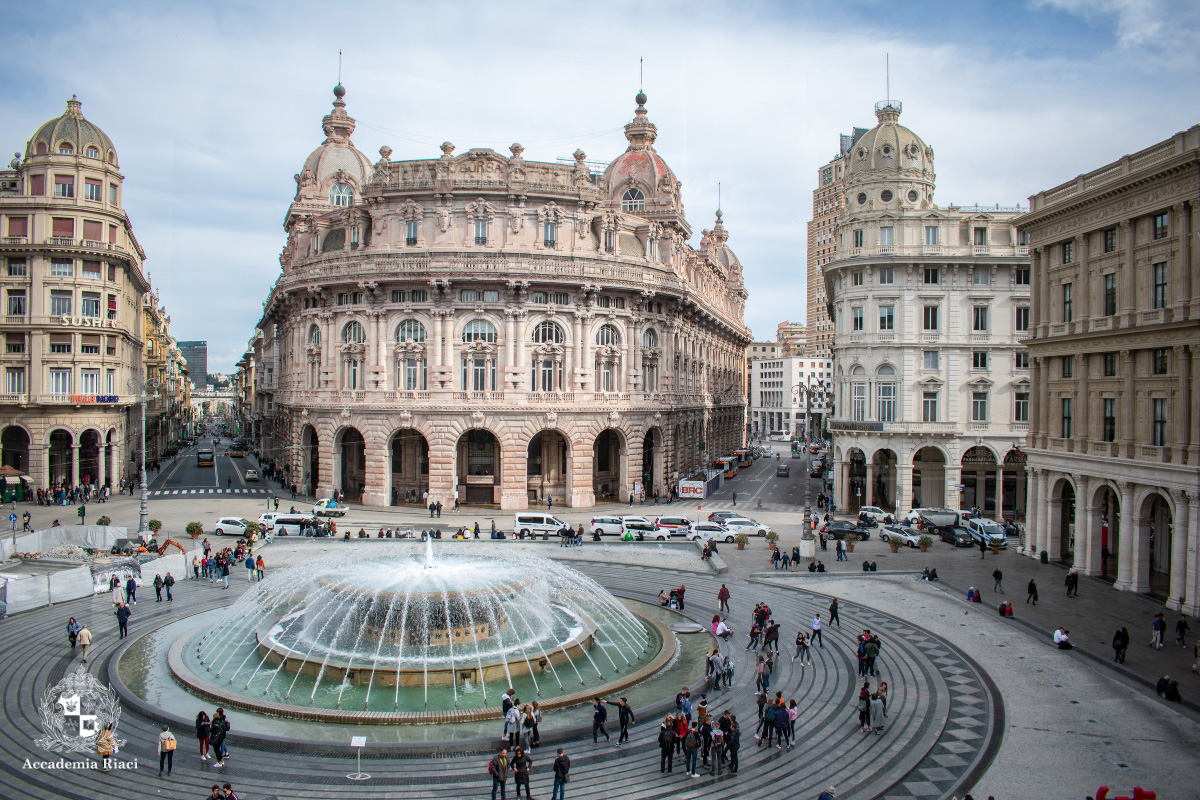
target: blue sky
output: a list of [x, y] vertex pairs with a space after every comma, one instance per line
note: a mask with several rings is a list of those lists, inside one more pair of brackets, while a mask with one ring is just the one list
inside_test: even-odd
[[838, 133], [874, 124], [873, 104], [885, 96], [884, 54], [891, 54], [891, 96], [904, 102], [903, 122], [936, 149], [939, 204], [1012, 203], [1198, 123], [1200, 3], [1165, 0], [1046, 0], [1039, 2], [830, 3], [694, 2], [346, 3], [45, 3], [8, 6], [0, 51], [8, 92], [0, 128], [0, 148], [19, 151], [39, 124], [59, 114], [73, 92], [83, 101], [84, 114], [114, 139], [126, 178], [125, 203], [178, 339], [208, 339], [210, 371], [229, 371], [243, 351], [278, 268], [283, 218], [305, 156], [320, 143], [342, 48], [348, 111], [360, 123], [353, 141], [374, 160], [381, 145], [393, 147], [392, 159], [437, 157], [437, 144], [448, 139], [460, 147], [526, 145], [525, 158], [552, 160], [582, 147], [592, 159], [611, 160], [626, 147], [620, 127], [631, 117], [642, 56], [650, 116], [659, 128], [658, 150], [681, 178], [689, 217], [695, 229], [712, 226], [719, 181], [731, 245], [744, 263], [749, 294], [746, 320], [758, 338], [772, 338], [777, 321], [804, 318], [806, 230], [816, 169], [835, 153]]

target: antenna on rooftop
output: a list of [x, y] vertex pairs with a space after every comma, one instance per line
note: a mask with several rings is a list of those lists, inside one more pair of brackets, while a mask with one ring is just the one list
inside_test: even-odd
[[338, 77], [338, 82], [340, 85], [340, 80], [342, 68], [342, 51], [343, 50], [339, 49], [339, 54]]
[[644, 58], [639, 57], [639, 92], [642, 92], [644, 88], [643, 86], [644, 80]]
[[886, 97], [890, 102], [890, 53], [885, 53], [885, 63]]

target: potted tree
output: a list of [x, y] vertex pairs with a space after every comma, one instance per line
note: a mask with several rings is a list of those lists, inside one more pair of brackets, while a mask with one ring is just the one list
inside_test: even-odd
[[744, 550], [749, 540], [748, 534], [743, 533], [737, 533], [734, 538], [738, 550]]
[[777, 544], [779, 537], [778, 533], [773, 530], [768, 530], [764, 536], [769, 548], [773, 550], [777, 549]]
[[855, 544], [858, 540], [858, 535], [855, 533], [849, 533], [845, 536], [846, 548], [847, 552], [854, 552], [855, 548]]
[[103, 515], [96, 519], [95, 524], [99, 526], [107, 526], [111, 525], [111, 518], [106, 515]]
[[194, 543], [203, 535], [203, 526], [201, 522], [195, 521], [187, 523], [185, 527], [185, 532], [192, 538]]
[[933, 544], [933, 538], [926, 534], [918, 538], [918, 545], [921, 551], [924, 552]]
[[899, 542], [893, 537], [889, 537], [888, 544], [892, 553], [897, 553], [899, 549]]

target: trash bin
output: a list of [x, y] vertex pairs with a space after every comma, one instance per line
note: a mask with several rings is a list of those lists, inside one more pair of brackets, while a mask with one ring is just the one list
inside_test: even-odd
[[1049, 560], [1048, 557], [1048, 553], [1045, 549], [1040, 552], [1040, 562], [1043, 564], [1048, 564]]

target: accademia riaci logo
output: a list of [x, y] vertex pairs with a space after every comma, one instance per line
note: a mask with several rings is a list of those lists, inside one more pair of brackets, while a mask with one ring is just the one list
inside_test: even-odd
[[[44, 735], [35, 741], [38, 746], [49, 751], [65, 754], [77, 753], [96, 756], [104, 761], [71, 761], [66, 759], [38, 762], [27, 759], [24, 767], [28, 769], [81, 769], [110, 768], [125, 769], [136, 768], [136, 760], [128, 762], [118, 761], [112, 757], [126, 741], [115, 737], [116, 729], [121, 713], [120, 703], [113, 689], [101, 683], [80, 664], [74, 673], [70, 673], [55, 685], [47, 687], [38, 708]], [[112, 729], [111, 750], [107, 741], [97, 749], [98, 736], [111, 725]]]

